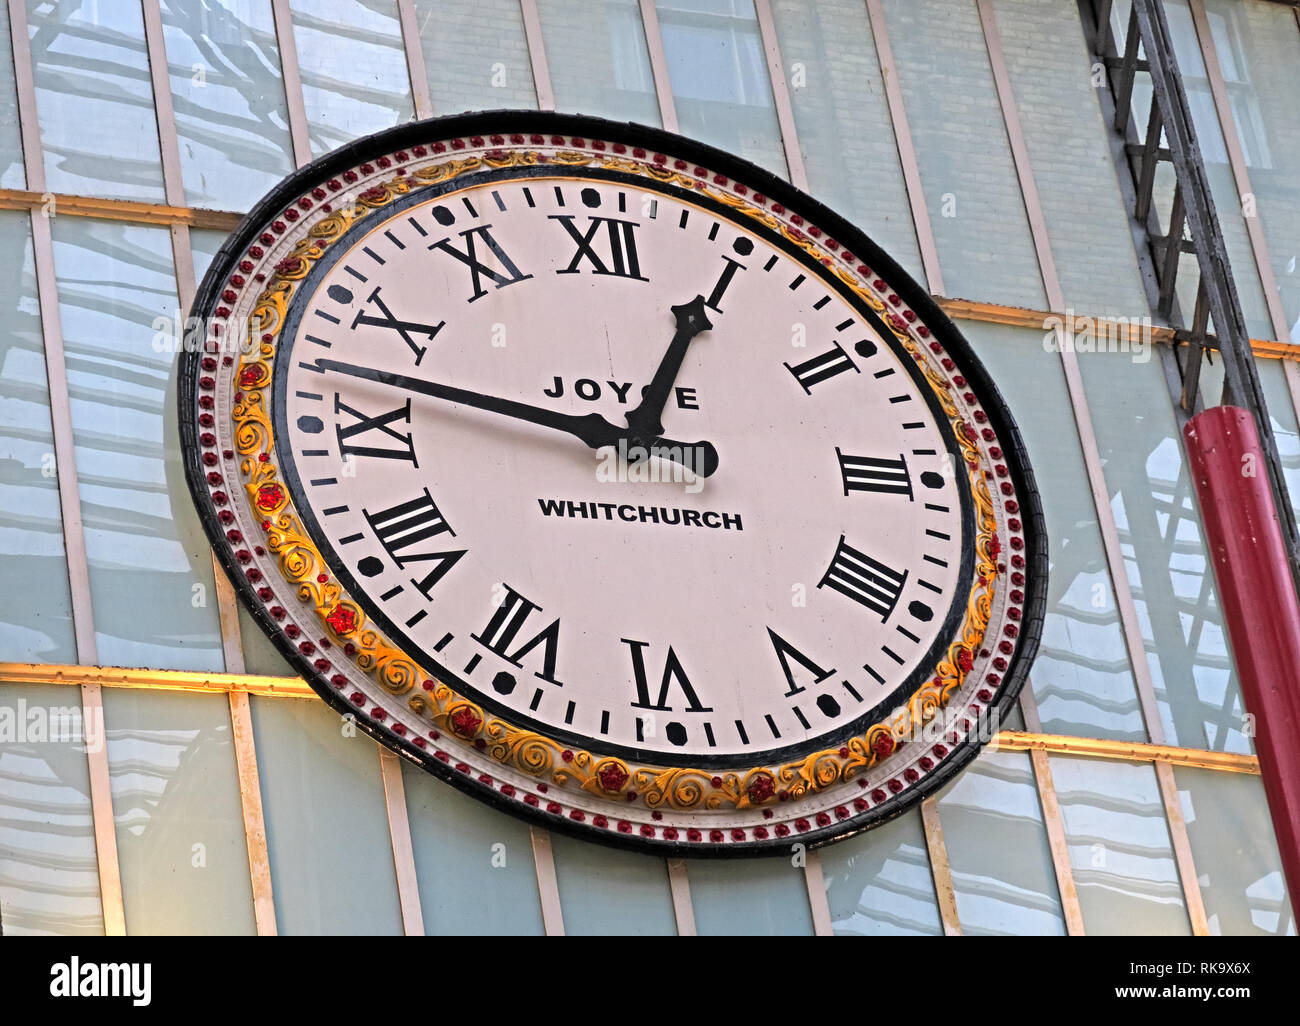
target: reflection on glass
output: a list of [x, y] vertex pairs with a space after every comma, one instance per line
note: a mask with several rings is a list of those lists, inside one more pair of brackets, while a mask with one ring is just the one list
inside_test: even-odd
[[187, 203], [240, 211], [248, 209], [293, 166], [280, 62], [270, 4], [260, 0], [211, 0], [197, 4], [189, 0], [162, 0], [161, 12]]
[[[18, 113], [12, 49], [9, 45], [0, 45], [0, 188], [25, 189], [25, 179]], [[7, 5], [0, 5], [0, 41], [10, 40], [10, 25]]]
[[919, 282], [924, 278], [874, 40], [865, 3], [855, 0], [810, 4], [800, 0], [774, 0], [773, 15], [803, 158], [812, 193], [865, 231]]
[[937, 245], [947, 294], [1041, 309], [1046, 305], [1040, 275], [975, 3], [934, 0], [887, 0], [883, 3], [903, 99], [915, 145], [920, 175]]
[[986, 751], [942, 794], [937, 803], [954, 887], [959, 921], [964, 935], [1062, 935], [1065, 929], [1048, 839], [1044, 828], [1034, 774], [1028, 754]]
[[1080, 370], [1086, 387], [1104, 474], [1168, 744], [1249, 753], [1252, 742], [1243, 732], [1245, 712], [1229, 653], [1210, 563], [1204, 549], [1193, 487], [1186, 469], [1181, 441], [1158, 355], [1143, 364], [1121, 354], [1080, 353]]
[[569, 935], [603, 935], [660, 936], [677, 934], [665, 860], [655, 856], [618, 850], [552, 833], [551, 838], [565, 931]]
[[222, 659], [210, 550], [185, 484], [176, 424], [176, 358], [173, 327], [178, 317], [169, 233], [162, 229], [66, 216], [55, 221], [53, 231], [59, 305], [66, 355], [72, 420], [99, 664], [219, 671]]
[[0, 659], [12, 661], [73, 663], [77, 662], [57, 482], [53, 472], [53, 445], [43, 343], [28, 214], [3, 211], [0, 215], [0, 319], [7, 329], [0, 333], [0, 549], [4, 586], [0, 590]]
[[224, 696], [109, 688], [103, 694], [110, 782], [127, 928], [132, 934], [251, 934], [255, 932], [248, 859], [233, 746], [228, 702]]
[[404, 760], [401, 764], [425, 932], [429, 935], [541, 935], [544, 931], [529, 829], [525, 823], [473, 799]]
[[1151, 765], [1053, 756], [1051, 765], [1086, 933], [1097, 935], [1162, 935], [1191, 933], [1154, 769]]
[[1147, 741], [1112, 582], [1106, 563], [1094, 505], [1059, 355], [1046, 349], [1043, 332], [977, 322], [961, 322], [961, 328], [1001, 388], [1027, 444], [1046, 517], [1049, 548], [1048, 598], [1043, 637], [1031, 678], [1045, 732]]
[[47, 185], [51, 191], [156, 201], [163, 200], [162, 171], [141, 7], [132, 3], [52, 3], [47, 0], [26, 0]]
[[[1282, 360], [1257, 360], [1255, 362], [1261, 382], [1291, 504], [1294, 510], [1300, 515], [1300, 434], [1297, 430], [1297, 419]], [[1220, 361], [1215, 368], [1221, 370], [1222, 366]]]
[[736, 861], [696, 860], [688, 863], [688, 879], [698, 935], [704, 936], [740, 934], [762, 936], [791, 935], [812, 935], [813, 929], [806, 879], [802, 867], [793, 865], [791, 857]]
[[836, 935], [939, 935], [942, 929], [919, 808], [911, 810], [895, 820], [821, 850], [821, 858], [832, 922]]
[[401, 935], [403, 929], [377, 744], [319, 700], [252, 697], [251, 704], [278, 932], [282, 934]]
[[1272, 3], [1208, 1], [1207, 5], [1211, 27], [1232, 110], [1280, 292], [1290, 341], [1300, 344], [1300, 196], [1295, 171], [1300, 164], [1300, 137], [1295, 114], [1296, 97], [1300, 96], [1300, 38], [1292, 11]]
[[1176, 767], [1174, 771], [1194, 862], [1212, 935], [1296, 935], [1296, 918], [1289, 899], [1262, 783], [1257, 776]]
[[541, 0], [538, 6], [548, 67], [557, 108], [655, 126], [660, 125], [659, 112], [640, 13], [635, 0]]
[[359, 0], [292, 0], [291, 7], [312, 154], [324, 154], [351, 140], [409, 120], [413, 115], [410, 81], [395, 3], [375, 4]]
[[743, 157], [783, 177], [787, 172], [765, 55], [752, 0], [655, 0], [681, 133]]
[[[519, 0], [414, 0], [421, 44], [433, 111], [438, 114], [507, 108], [527, 109], [536, 107], [536, 96]], [[551, 64], [552, 75], [559, 70]]]
[[[1187, 0], [1169, 0], [1163, 5], [1197, 137], [1250, 337], [1274, 338], [1243, 215], [1243, 205], [1233, 177], [1196, 29]], [[1161, 164], [1153, 190], [1154, 204], [1162, 225], [1167, 229], [1175, 178], [1171, 165]], [[1139, 73], [1135, 79], [1132, 101], [1134, 131], [1140, 136], [1145, 133], [1152, 95], [1149, 77]], [[1186, 324], [1191, 322], [1197, 277], [1195, 259], [1184, 258], [1179, 274], [1178, 297]], [[1114, 0], [1110, 21], [1121, 53], [1131, 11], [1131, 0]], [[1217, 27], [1212, 17], [1212, 31], [1221, 60], [1236, 44], [1223, 38], [1236, 31], [1220, 19]], [[1263, 149], [1246, 157], [1249, 165], [1253, 159], [1268, 159]]]
[[1092, 56], [1086, 47], [1077, 4], [1035, 0], [996, 0], [994, 7], [1011, 84], [1044, 213], [1053, 256], [1067, 304], [1090, 314], [1142, 318], [1150, 312], [1133, 247], [1114, 244], [1128, 237], [1129, 220], [1108, 142], [1108, 131], [1092, 80]]
[[0, 921], [8, 936], [35, 934], [82, 936], [103, 934], [96, 850], [90, 802], [86, 742], [102, 744], [102, 725], [83, 723], [78, 688], [52, 685], [22, 685], [0, 681], [0, 727], [7, 735], [0, 747]]

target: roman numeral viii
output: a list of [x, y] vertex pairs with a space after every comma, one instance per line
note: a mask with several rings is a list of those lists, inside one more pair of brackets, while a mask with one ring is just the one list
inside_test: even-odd
[[901, 453], [897, 460], [848, 455], [836, 447], [836, 453], [839, 461], [845, 496], [852, 491], [868, 491], [907, 495], [910, 501], [913, 497], [912, 485], [905, 459]]
[[409, 563], [432, 562], [433, 566], [423, 578], [411, 581], [428, 600], [432, 589], [465, 554], [466, 550], [433, 551], [437, 546], [421, 547], [420, 543], [443, 534], [456, 535], [440, 512], [426, 487], [418, 498], [373, 513], [363, 508], [363, 515], [388, 555], [404, 571]]
[[[624, 277], [643, 281], [650, 281], [640, 271], [636, 242], [635, 231], [639, 226], [636, 222], [614, 218], [593, 216], [589, 217], [587, 230], [583, 232], [575, 224], [575, 215], [550, 215], [550, 219], [561, 224], [571, 239], [578, 247], [568, 266], [555, 272], [560, 274], [579, 273], [584, 262], [591, 264], [591, 273]], [[602, 254], [597, 252], [596, 240], [603, 226], [605, 230], [605, 242]]]
[[841, 536], [832, 562], [817, 588], [828, 587], [839, 592], [880, 615], [882, 622], [890, 616], [900, 597], [908, 575], [907, 571], [897, 571], [853, 548]]
[[[404, 406], [376, 416], [369, 416], [343, 402], [336, 392], [334, 407], [335, 414], [347, 413], [355, 422], [346, 426], [340, 423], [335, 426], [341, 455], [345, 458], [354, 455], [407, 460], [418, 467], [411, 434], [400, 434], [390, 426], [394, 421], [410, 424], [410, 400], [405, 401]], [[399, 444], [382, 445], [386, 438]], [[360, 436], [361, 440], [357, 442], [349, 441]]]
[[542, 612], [541, 608], [505, 585], [506, 595], [480, 635], [472, 635], [473, 639], [518, 668], [523, 668], [521, 659], [538, 646], [542, 647], [543, 669], [535, 675], [557, 685], [562, 684], [555, 677], [560, 622], [558, 618], [530, 639], [521, 643], [511, 652], [525, 623], [533, 612]]

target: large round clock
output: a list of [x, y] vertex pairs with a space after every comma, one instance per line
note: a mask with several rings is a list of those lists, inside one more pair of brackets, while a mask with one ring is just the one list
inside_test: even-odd
[[828, 840], [887, 820], [936, 789], [975, 754], [1022, 683], [1040, 636], [1047, 558], [1040, 506], [1020, 436], [994, 385], [952, 324], [894, 262], [842, 218], [770, 174], [727, 154], [661, 131], [554, 113], [496, 112], [410, 124], [360, 140], [291, 175], [253, 210], [213, 262], [196, 299], [197, 331], [183, 358], [179, 400], [189, 479], [214, 547], [255, 619], [323, 698], [390, 748], [472, 794], [548, 826], [686, 856], [771, 851]]

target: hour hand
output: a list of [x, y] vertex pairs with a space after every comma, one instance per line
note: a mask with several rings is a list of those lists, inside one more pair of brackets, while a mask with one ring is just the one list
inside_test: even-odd
[[705, 312], [705, 302], [702, 295], [697, 295], [692, 301], [670, 308], [676, 320], [676, 331], [652, 380], [645, 390], [640, 403], [626, 415], [628, 427], [635, 437], [649, 439], [663, 431], [661, 419], [663, 410], [690, 343], [697, 334], [712, 327]]

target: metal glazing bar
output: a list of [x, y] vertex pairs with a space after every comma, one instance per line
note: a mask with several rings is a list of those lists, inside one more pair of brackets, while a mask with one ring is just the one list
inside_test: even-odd
[[545, 111], [555, 110], [554, 95], [546, 55], [540, 19], [535, 0], [520, 0], [520, 4], [529, 56], [533, 75], [538, 108]]
[[815, 936], [833, 936], [834, 932], [827, 894], [825, 880], [819, 853], [815, 850], [805, 852], [804, 876], [808, 894], [814, 931]]
[[273, 18], [281, 67], [281, 73], [286, 99], [286, 107], [295, 167], [302, 167], [311, 162], [312, 156], [298, 57], [289, 0], [271, 0]]
[[659, 21], [654, 0], [639, 0], [639, 5], [662, 126], [666, 131], [678, 132], [678, 122]]
[[951, 870], [943, 834], [936, 798], [932, 796], [921, 801], [921, 814], [927, 850], [944, 936], [961, 936], [961, 929], [951, 874]]
[[564, 936], [563, 918], [553, 852], [549, 831], [534, 826], [529, 828], [544, 929], [547, 936]]
[[771, 89], [790, 180], [800, 190], [808, 190], [808, 180], [801, 150], [799, 144], [789, 89], [780, 52], [778, 38], [772, 13], [770, 0], [753, 0], [760, 34], [769, 72]]
[[399, 902], [405, 935], [410, 936], [423, 936], [425, 932], [418, 886], [400, 758], [384, 746], [376, 746], [384, 788], [385, 800], [396, 878]]
[[697, 931], [685, 859], [666, 859], [670, 889], [678, 936], [697, 936]]
[[414, 114], [418, 120], [434, 116], [419, 30], [419, 26], [413, 0], [397, 0], [397, 7], [412, 94]]

